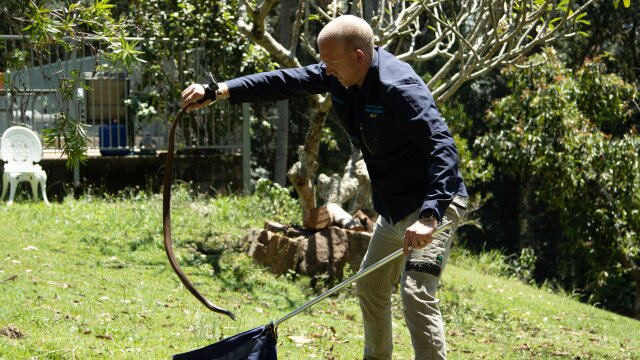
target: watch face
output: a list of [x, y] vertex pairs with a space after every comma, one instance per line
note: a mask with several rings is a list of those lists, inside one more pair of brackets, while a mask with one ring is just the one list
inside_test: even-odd
[[434, 216], [434, 211], [432, 210], [428, 210], [423, 213], [422, 218], [430, 218]]

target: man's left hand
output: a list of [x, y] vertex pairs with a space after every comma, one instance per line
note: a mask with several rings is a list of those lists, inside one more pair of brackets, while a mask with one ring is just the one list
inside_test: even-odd
[[420, 249], [432, 242], [432, 235], [437, 227], [437, 221], [435, 218], [427, 219], [420, 218], [416, 222], [406, 229], [403, 244], [403, 251], [405, 256], [408, 255], [410, 248], [416, 249]]
[[201, 103], [197, 102], [205, 96], [205, 87], [201, 84], [192, 84], [184, 90], [181, 94], [182, 99], [183, 103], [182, 107], [188, 111], [196, 110], [208, 106], [213, 101], [207, 100]]

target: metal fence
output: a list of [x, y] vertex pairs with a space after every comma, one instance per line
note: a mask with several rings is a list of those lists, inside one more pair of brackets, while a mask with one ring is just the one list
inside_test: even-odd
[[[63, 112], [87, 125], [87, 146], [92, 154], [98, 152], [103, 155], [112, 155], [140, 153], [167, 148], [168, 125], [180, 108], [180, 90], [190, 82], [201, 80], [209, 65], [203, 51], [208, 45], [204, 42], [179, 42], [169, 39], [130, 39], [140, 41], [140, 49], [147, 52], [141, 57], [153, 59], [143, 65], [147, 71], [135, 70], [129, 72], [100, 55], [106, 44], [98, 39], [85, 39], [77, 51], [67, 51], [59, 46], [52, 46], [46, 54], [34, 52], [20, 36], [0, 35], [0, 133], [10, 126], [18, 124], [28, 126], [41, 135], [43, 130], [55, 127], [57, 115]], [[188, 150], [221, 149], [228, 152], [240, 152], [243, 144], [243, 123], [242, 108], [222, 102], [186, 117], [178, 130], [177, 138], [179, 149]], [[170, 56], [158, 57], [152, 50], [162, 49]], [[73, 91], [60, 92], [60, 84]], [[74, 77], [80, 81], [68, 84]], [[16, 68], [15, 63], [23, 64]]]

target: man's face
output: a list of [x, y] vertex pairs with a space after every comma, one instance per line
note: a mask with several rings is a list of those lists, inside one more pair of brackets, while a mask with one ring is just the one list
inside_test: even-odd
[[338, 41], [330, 39], [326, 39], [318, 44], [320, 56], [321, 60], [326, 64], [326, 73], [337, 78], [340, 83], [345, 87], [361, 84], [359, 66], [361, 62], [360, 50], [349, 50]]

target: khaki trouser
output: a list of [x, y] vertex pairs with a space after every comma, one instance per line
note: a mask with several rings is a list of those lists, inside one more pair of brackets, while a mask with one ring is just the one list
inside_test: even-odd
[[[389, 263], [357, 281], [356, 288], [363, 316], [365, 340], [364, 358], [368, 360], [382, 360], [391, 359], [393, 347], [392, 338], [391, 294], [400, 280], [401, 293], [404, 311], [404, 317], [410, 333], [416, 360], [446, 359], [446, 350], [443, 323], [438, 304], [439, 300], [435, 297], [441, 274], [449, 257], [452, 235], [466, 215], [467, 198], [456, 196], [444, 215], [443, 223], [453, 222], [452, 228], [437, 235], [430, 244], [419, 250], [411, 250], [408, 258], [402, 257]], [[367, 252], [362, 262], [361, 270], [367, 267], [402, 247], [405, 230], [419, 218], [419, 210], [393, 225], [380, 217], [377, 222]]]

